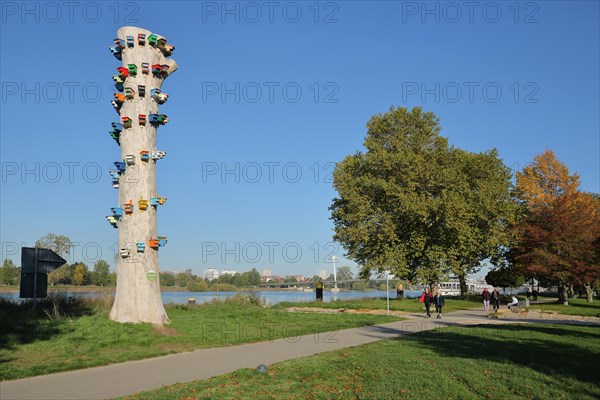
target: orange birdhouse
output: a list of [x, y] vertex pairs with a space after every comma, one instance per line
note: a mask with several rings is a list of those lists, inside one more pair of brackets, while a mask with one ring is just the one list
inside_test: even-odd
[[130, 200], [129, 203], [124, 203], [123, 205], [123, 209], [126, 214], [132, 214], [134, 210], [134, 206], [133, 205], [132, 200]]

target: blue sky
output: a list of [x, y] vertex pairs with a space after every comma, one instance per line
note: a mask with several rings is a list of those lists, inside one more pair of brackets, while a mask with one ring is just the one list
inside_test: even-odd
[[471, 10], [461, 2], [176, 2], [77, 2], [68, 7], [62, 2], [2, 2], [0, 42], [1, 70], [1, 225], [2, 257], [20, 261], [15, 247], [32, 244], [47, 232], [65, 234], [78, 243], [70, 259], [94, 263], [100, 256], [113, 265], [117, 233], [104, 219], [117, 200], [117, 191], [111, 187], [108, 170], [120, 151], [107, 132], [117, 116], [110, 104], [114, 90], [111, 79], [120, 63], [107, 50], [119, 27], [133, 24], [165, 36], [176, 48], [173, 56], [180, 68], [162, 86], [171, 98], [160, 108], [171, 120], [158, 130], [158, 147], [168, 154], [158, 165], [158, 193], [169, 198], [158, 217], [159, 234], [169, 236], [168, 245], [159, 251], [162, 270], [192, 269], [197, 274], [207, 267], [243, 270], [269, 268], [276, 274], [313, 274], [332, 265], [326, 260], [334, 254], [346, 265], [342, 250], [333, 244], [328, 208], [335, 195], [330, 179], [333, 164], [362, 148], [368, 118], [393, 106], [422, 107], [440, 116], [444, 134], [454, 145], [476, 152], [496, 147], [509, 167], [520, 169], [548, 147], [580, 177], [583, 190], [600, 192], [599, 84], [599, 3], [595, 1], [475, 2]]

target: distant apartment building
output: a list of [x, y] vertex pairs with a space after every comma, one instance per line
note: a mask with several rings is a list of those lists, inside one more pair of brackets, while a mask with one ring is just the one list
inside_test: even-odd
[[233, 276], [239, 273], [238, 272], [238, 271], [228, 269], [224, 269], [222, 270], [221, 271], [221, 275], [228, 275]]
[[268, 277], [272, 275], [272, 270], [270, 269], [261, 269], [261, 277]]
[[327, 270], [320, 270], [319, 275], [320, 278], [323, 279], [327, 279], [329, 276], [329, 272], [328, 274]]
[[218, 270], [214, 268], [206, 268], [203, 273], [203, 278], [206, 280], [211, 280], [218, 279], [220, 274]]

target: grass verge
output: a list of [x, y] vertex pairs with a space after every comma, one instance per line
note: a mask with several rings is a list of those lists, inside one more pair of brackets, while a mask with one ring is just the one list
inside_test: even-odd
[[393, 317], [370, 315], [314, 315], [302, 313], [288, 313], [276, 308], [263, 306], [251, 295], [238, 295], [228, 300], [193, 306], [168, 306], [167, 311], [172, 323], [160, 329], [149, 324], [122, 324], [110, 321], [107, 316], [111, 305], [76, 297], [49, 299], [40, 303], [36, 313], [29, 313], [26, 305], [18, 305], [5, 301], [0, 303], [0, 381], [140, 359], [202, 348], [233, 345], [343, 329], [395, 321], [400, 319]]
[[574, 315], [592, 317], [600, 317], [600, 300], [595, 300], [591, 303], [588, 303], [586, 299], [576, 298], [569, 300], [569, 304], [567, 307], [561, 303], [545, 303], [533, 304], [530, 308], [536, 309], [540, 309], [544, 312], [555, 312], [567, 315]]
[[399, 340], [387, 340], [275, 364], [269, 367], [266, 374], [250, 369], [244, 369], [207, 380], [175, 385], [127, 397], [159, 400], [184, 399], [418, 399], [429, 397], [455, 399], [600, 399], [599, 375], [596, 362], [600, 357], [600, 332], [597, 327], [529, 324], [525, 325], [484, 325], [471, 328], [459, 327], [448, 328], [406, 336]]

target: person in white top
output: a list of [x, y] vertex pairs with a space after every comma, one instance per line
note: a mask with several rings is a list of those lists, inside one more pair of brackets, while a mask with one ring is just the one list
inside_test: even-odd
[[517, 306], [519, 302], [518, 299], [514, 296], [512, 296], [512, 302], [509, 304], [508, 305], [509, 310], [511, 307], [512, 306]]

